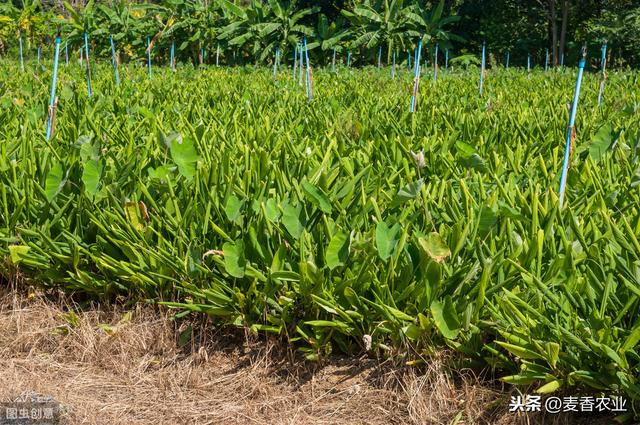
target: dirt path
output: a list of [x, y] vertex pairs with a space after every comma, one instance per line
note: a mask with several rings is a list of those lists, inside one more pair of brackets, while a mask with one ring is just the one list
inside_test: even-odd
[[[289, 352], [276, 349], [277, 345], [262, 341], [253, 343], [238, 335], [206, 330], [200, 336], [190, 332], [184, 323], [177, 329], [174, 321], [150, 308], [140, 308], [130, 313], [108, 306], [109, 310], [96, 306], [80, 310], [64, 302], [51, 303], [38, 296], [23, 296], [13, 293], [0, 299], [0, 401], [7, 401], [27, 392], [51, 395], [67, 409], [62, 424], [390, 424], [511, 423], [524, 422], [506, 413], [508, 396], [467, 380], [456, 379], [456, 385], [437, 363], [419, 373], [383, 365], [372, 359], [334, 359], [323, 365], [303, 363]], [[179, 347], [180, 335], [193, 337], [183, 348]], [[195, 343], [206, 334], [206, 344]], [[505, 406], [496, 410], [492, 405]]]

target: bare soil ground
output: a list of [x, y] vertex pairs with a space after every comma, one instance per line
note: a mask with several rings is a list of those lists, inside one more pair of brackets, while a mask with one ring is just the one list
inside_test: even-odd
[[180, 348], [180, 335], [185, 335], [185, 323], [177, 324], [168, 313], [151, 307], [140, 307], [128, 312], [112, 305], [83, 305], [82, 309], [63, 296], [45, 297], [40, 294], [6, 291], [0, 297], [0, 403], [30, 392], [52, 396], [66, 408], [62, 424], [357, 424], [473, 424], [588, 423], [571, 417], [516, 416], [506, 411], [510, 394], [493, 383], [481, 382], [470, 373], [452, 372], [440, 359], [432, 359], [429, 365], [418, 370], [368, 358], [333, 358], [321, 364], [305, 362], [282, 344], [263, 339], [252, 339], [236, 332], [214, 329], [205, 323], [193, 324], [193, 339]]

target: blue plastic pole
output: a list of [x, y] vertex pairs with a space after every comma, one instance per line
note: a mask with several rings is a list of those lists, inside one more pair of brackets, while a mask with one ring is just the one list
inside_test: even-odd
[[414, 70], [414, 83], [410, 108], [411, 113], [415, 112], [416, 108], [418, 91], [419, 90], [420, 70], [420, 58], [422, 47], [422, 40], [419, 40], [418, 46], [416, 50], [416, 58]]
[[483, 42], [482, 49], [481, 71], [480, 77], [479, 92], [479, 96], [482, 97], [483, 93], [484, 76], [486, 64], [485, 54], [486, 52], [486, 47], [485, 42]]
[[606, 72], [606, 60], [607, 44], [606, 40], [602, 47], [601, 62], [601, 72], [600, 85], [598, 99], [598, 107], [602, 104], [603, 95], [605, 86]]
[[378, 70], [380, 70], [381, 66], [382, 47], [383, 46], [379, 46], [378, 56], [378, 60], [377, 65]]
[[85, 46], [86, 66], [86, 71], [88, 87], [88, 97], [91, 97], [92, 93], [91, 86], [90, 67], [89, 58], [89, 53], [88, 36], [85, 30], [84, 35]]
[[510, 59], [510, 53], [508, 50], [506, 58], [506, 69], [509, 69]]
[[531, 70], [531, 56], [529, 53], [527, 56], [527, 71], [530, 72]]
[[578, 69], [578, 73], [568, 127], [566, 137], [563, 165], [559, 190], [559, 202], [561, 208], [563, 206], [566, 187], [567, 177], [569, 165], [572, 141], [572, 136], [577, 110], [583, 75], [586, 59], [586, 45], [582, 50], [582, 56], [579, 62]]
[[433, 78], [435, 82], [437, 80], [438, 64], [438, 55], [439, 45], [437, 42], [435, 47], [434, 64], [434, 73]]
[[219, 65], [219, 60], [220, 48], [219, 44], [217, 44], [216, 53], [216, 67], [220, 66]]
[[40, 58], [41, 48], [39, 45], [37, 48], [37, 65], [40, 66]]
[[51, 136], [51, 132], [54, 112], [55, 100], [55, 96], [57, 76], [58, 66], [58, 60], [61, 40], [59, 34], [55, 41], [55, 47], [54, 68], [53, 73], [51, 90], [50, 97], [49, 110], [49, 114], [47, 122], [46, 135], [46, 139], [49, 140]]
[[303, 46], [302, 42], [301, 44], [300, 42], [299, 53], [299, 74], [298, 76], [299, 80], [299, 84], [302, 85], [303, 81], [304, 58]]
[[332, 65], [332, 72], [335, 72], [336, 54], [336, 49], [334, 46], [333, 50]]
[[150, 38], [151, 37], [147, 36], [147, 41], [148, 47], [147, 52], [148, 50], [148, 71], [149, 79], [153, 78], [152, 77], [152, 73], [151, 56], [151, 51]]
[[447, 47], [445, 50], [445, 71], [448, 70], [449, 54], [449, 50]]
[[112, 64], [114, 69], [114, 73], [116, 82], [116, 85], [119, 86], [119, 76], [117, 66], [117, 65], [114, 42], [113, 43], [113, 38], [110, 34], [110, 42], [112, 54]]
[[304, 38], [304, 45], [306, 64], [306, 71], [307, 87], [307, 91], [310, 102], [311, 101], [313, 97], [312, 91], [311, 72], [309, 58], [307, 40], [306, 35]]
[[396, 59], [396, 51], [393, 52], [392, 63], [392, 78], [394, 81], [395, 77]]
[[274, 58], [273, 73], [273, 77], [275, 81], [277, 74], [277, 70], [278, 52], [278, 48], [276, 48]]
[[564, 52], [561, 56], [561, 67], [564, 67], [565, 58], [566, 54]]
[[549, 53], [548, 48], [547, 50], [546, 48], [545, 59], [545, 73], [548, 69], [549, 55]]
[[20, 32], [19, 38], [20, 56], [21, 71], [24, 71], [24, 65], [23, 54], [23, 50], [22, 37]]
[[172, 41], [171, 49], [170, 54], [171, 70], [175, 72], [175, 41]]
[[350, 68], [351, 62], [351, 52], [349, 49], [348, 54], [347, 63], [347, 67]]
[[294, 48], [294, 57], [293, 76], [293, 80], [295, 84], [297, 72], [297, 68], [298, 64], [297, 65], [298, 49], [298, 44], [296, 44], [296, 46]]

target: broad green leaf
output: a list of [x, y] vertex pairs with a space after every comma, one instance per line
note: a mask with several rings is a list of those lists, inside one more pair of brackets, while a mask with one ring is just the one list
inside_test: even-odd
[[436, 326], [444, 337], [448, 339], [455, 339], [458, 335], [460, 331], [460, 322], [452, 300], [451, 295], [444, 298], [444, 302], [436, 301], [432, 302], [430, 310], [433, 316]]
[[328, 267], [332, 270], [339, 266], [343, 265], [347, 259], [349, 254], [350, 241], [349, 234], [341, 231], [335, 234], [332, 238], [326, 250], [326, 262]]
[[162, 181], [160, 182], [168, 181], [169, 177], [176, 171], [177, 167], [167, 164], [154, 169], [154, 168], [150, 167], [147, 171], [150, 179], [155, 180]]
[[474, 153], [468, 157], [464, 159], [464, 164], [469, 168], [471, 168], [480, 172], [487, 172], [488, 168], [485, 162], [477, 153]]
[[639, 187], [640, 185], [640, 168], [638, 168], [633, 175], [631, 179], [630, 187], [633, 188]]
[[124, 207], [125, 215], [127, 219], [136, 230], [140, 231], [144, 230], [144, 225], [141, 212], [140, 211], [140, 207], [138, 203], [132, 202], [126, 202]]
[[536, 392], [540, 394], [549, 394], [557, 391], [558, 390], [562, 387], [562, 381], [557, 379], [552, 381], [551, 381], [537, 389]]
[[487, 205], [483, 205], [480, 212], [479, 219], [478, 228], [478, 232], [479, 236], [484, 237], [491, 231], [496, 224], [498, 220], [498, 216], [496, 211], [491, 207]]
[[265, 206], [265, 213], [268, 220], [272, 222], [277, 222], [280, 218], [281, 213], [278, 209], [278, 206], [276, 200], [272, 198], [271, 198], [266, 201]]
[[194, 176], [196, 172], [196, 166], [199, 159], [193, 139], [189, 138], [183, 138], [179, 133], [174, 133], [167, 138], [172, 159], [177, 166], [180, 174], [190, 181]]
[[99, 160], [91, 159], [84, 162], [83, 169], [82, 179], [84, 187], [86, 193], [94, 197], [98, 191], [100, 184], [102, 173], [103, 167], [103, 163]]
[[318, 188], [309, 182], [307, 180], [301, 184], [301, 186], [306, 197], [315, 205], [320, 208], [320, 210], [329, 215], [332, 211], [331, 203], [328, 197]]
[[589, 151], [589, 155], [596, 163], [600, 161], [605, 153], [611, 145], [612, 141], [613, 132], [612, 128], [610, 124], [606, 124], [601, 127], [591, 140], [588, 146]]
[[472, 155], [476, 153], [476, 149], [472, 146], [466, 143], [461, 141], [457, 141], [455, 144], [455, 147], [459, 155], [463, 158], [468, 158]]
[[400, 240], [401, 230], [401, 225], [397, 223], [389, 229], [388, 225], [384, 221], [380, 221], [376, 226], [376, 246], [378, 254], [383, 261], [386, 261], [394, 253], [399, 240]]
[[422, 332], [420, 328], [413, 324], [408, 325], [402, 328], [403, 333], [410, 339], [414, 341], [418, 340]]
[[399, 191], [391, 202], [390, 207], [393, 208], [399, 206], [403, 204], [408, 200], [415, 199], [418, 195], [424, 183], [422, 178], [413, 182], [408, 184], [401, 189]]
[[223, 245], [224, 261], [226, 271], [230, 275], [237, 278], [241, 278], [245, 276], [247, 262], [245, 258], [244, 247], [244, 243], [242, 240], [238, 240], [233, 243], [228, 242]]
[[49, 171], [46, 178], [45, 189], [45, 194], [48, 201], [52, 202], [65, 185], [66, 181], [66, 177], [64, 173], [63, 165], [57, 161]]
[[545, 345], [546, 350], [547, 360], [552, 368], [555, 368], [559, 358], [560, 346], [557, 342], [547, 342]]
[[239, 224], [242, 222], [242, 209], [244, 205], [244, 201], [242, 201], [235, 196], [236, 195], [231, 195], [228, 199], [225, 208], [225, 213], [229, 221]]
[[633, 350], [640, 341], [640, 325], [636, 325], [633, 329], [629, 335], [626, 339], [622, 347], [621, 346], [621, 351], [624, 352], [631, 350]]
[[100, 148], [99, 144], [92, 144], [92, 141], [90, 137], [85, 135], [81, 135], [77, 140], [75, 146], [79, 147], [80, 153], [80, 157], [83, 163], [89, 160], [96, 160], [100, 158]]
[[435, 232], [431, 232], [426, 238], [419, 237], [418, 242], [420, 246], [427, 255], [430, 258], [434, 261], [440, 263], [444, 261], [448, 257], [451, 255], [451, 251], [442, 239], [439, 234]]
[[294, 238], [299, 239], [303, 232], [306, 221], [304, 217], [304, 211], [301, 204], [296, 207], [290, 204], [285, 206], [283, 211], [282, 222], [287, 230]]
[[28, 253], [31, 249], [31, 247], [23, 245], [9, 245], [9, 251], [11, 262], [16, 265], [21, 263], [26, 257]]

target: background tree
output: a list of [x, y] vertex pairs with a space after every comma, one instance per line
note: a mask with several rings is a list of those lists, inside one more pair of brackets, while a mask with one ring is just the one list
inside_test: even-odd
[[408, 15], [409, 20], [416, 31], [409, 34], [412, 35], [417, 35], [422, 37], [423, 44], [432, 46], [439, 42], [444, 47], [451, 47], [451, 41], [465, 42], [463, 38], [452, 33], [448, 29], [452, 24], [460, 20], [459, 16], [450, 14], [446, 17], [444, 12], [445, 4], [445, 0], [440, 0], [435, 6], [427, 7], [419, 2], [411, 6]]
[[[257, 63], [269, 60], [277, 46], [285, 53], [306, 34], [313, 59], [326, 63], [327, 52], [333, 49], [352, 51], [354, 63], [363, 52], [369, 59], [383, 46], [388, 62], [394, 49], [403, 50], [411, 48], [420, 36], [432, 48], [436, 41], [452, 50], [453, 55], [478, 54], [482, 42], [486, 41], [489, 51], [501, 59], [509, 50], [512, 64], [524, 66], [528, 54], [532, 54], [536, 65], [542, 63], [547, 48], [551, 54], [552, 64], [559, 64], [566, 56], [568, 64], [575, 63], [581, 45], [588, 41], [590, 56], [599, 57], [600, 44], [606, 39], [610, 45], [610, 65], [640, 65], [638, 49], [640, 0], [477, 0], [330, 0], [319, 2], [304, 0], [72, 0], [64, 7], [62, 0], [12, 0], [1, 5], [0, 48], [18, 48], [17, 28], [22, 33], [26, 51], [36, 44], [49, 42], [58, 25], [62, 24], [65, 35], [71, 40], [81, 38], [86, 27], [98, 54], [109, 55], [108, 34], [112, 34], [120, 49], [135, 57], [144, 57], [147, 35], [153, 36], [156, 55], [167, 54], [171, 42], [175, 42], [179, 58], [196, 61], [201, 48], [213, 53], [220, 43], [222, 53]], [[52, 18], [54, 14], [64, 14], [65, 20]]]
[[14, 38], [17, 31], [17, 22], [18, 10], [10, 3], [0, 5], [0, 54], [4, 54], [7, 47], [12, 39]]
[[81, 45], [84, 41], [84, 33], [86, 32], [89, 38], [93, 39], [93, 36], [107, 36], [108, 29], [101, 25], [100, 26], [99, 15], [93, 0], [89, 0], [85, 6], [76, 8], [66, 1], [64, 3], [65, 8], [69, 14], [69, 18], [60, 22], [68, 27], [66, 28], [67, 40]]
[[326, 53], [333, 50], [335, 48], [336, 52], [343, 53], [344, 51], [344, 40], [346, 40], [349, 35], [349, 31], [345, 30], [346, 24], [342, 16], [338, 16], [335, 21], [330, 22], [328, 17], [323, 14], [319, 14], [318, 21], [315, 33], [315, 41], [308, 46], [311, 48], [319, 47], [322, 52], [323, 62], [327, 64], [327, 57]]
[[350, 21], [353, 26], [354, 39], [353, 44], [358, 47], [363, 47], [369, 50], [377, 48], [386, 48], [387, 62], [391, 60], [392, 53], [395, 49], [406, 50], [410, 42], [410, 35], [417, 36], [415, 32], [411, 34], [408, 15], [410, 10], [405, 4], [404, 0], [379, 0], [373, 3], [367, 0], [361, 5], [355, 6], [352, 11], [344, 10], [343, 15]]
[[296, 1], [292, 0], [287, 2], [279, 0], [268, 0], [269, 12], [264, 22], [260, 23], [256, 25], [261, 37], [264, 41], [263, 51], [258, 58], [262, 61], [273, 54], [277, 47], [284, 53], [290, 50], [305, 36], [312, 36], [315, 30], [310, 26], [306, 25], [301, 21], [306, 17], [314, 14], [320, 11], [318, 7], [299, 9], [297, 7]]

